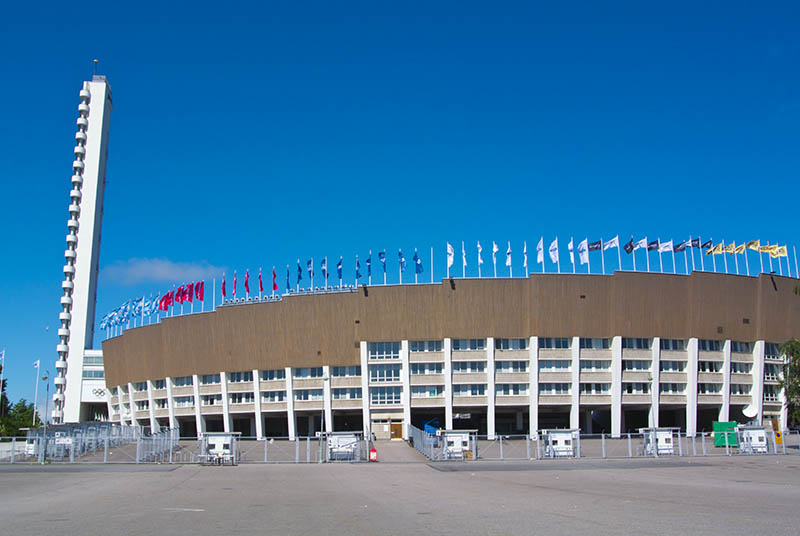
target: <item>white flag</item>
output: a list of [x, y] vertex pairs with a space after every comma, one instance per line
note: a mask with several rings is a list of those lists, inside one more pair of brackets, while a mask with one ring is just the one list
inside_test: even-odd
[[467, 266], [467, 261], [464, 243], [462, 240], [462, 266], [465, 267]]
[[543, 237], [541, 237], [540, 240], [537, 245], [537, 263], [542, 263], [542, 265], [544, 261], [543, 252]]
[[482, 252], [482, 248], [480, 242], [477, 242], [478, 258], [478, 264], [481, 265], [483, 264], [483, 261], [481, 256]]
[[454, 249], [452, 245], [448, 242], [447, 245], [447, 268], [453, 267], [452, 266], [454, 262]]
[[604, 243], [604, 248], [602, 249], [607, 250], [614, 247], [619, 248], [619, 239], [618, 235], [612, 239], [611, 240]]
[[509, 240], [506, 255], [506, 261], [505, 265], [507, 266], [511, 266], [512, 264], [511, 254], [512, 252]]
[[586, 238], [579, 243], [577, 249], [579, 257], [580, 263], [581, 265], [589, 263], [588, 248], [588, 238]]
[[647, 238], [645, 237], [634, 244], [634, 250], [645, 248], [647, 247]]
[[528, 267], [527, 249], [527, 245], [525, 240], [524, 245], [523, 253], [524, 259], [523, 267], [527, 269]]
[[669, 240], [671, 241], [660, 243], [659, 246], [659, 252], [672, 252], [673, 250], [673, 240]]
[[33, 364], [34, 367], [38, 369], [40, 368], [40, 360], [36, 360]]
[[549, 254], [552, 262], [558, 264], [559, 260], [558, 245], [558, 241], [557, 236], [549, 247]]
[[499, 250], [499, 248], [495, 242], [493, 241], [492, 251], [493, 259], [493, 263], [496, 264], [496, 254]]
[[573, 239], [572, 236], [568, 244], [568, 248], [570, 260], [573, 265], [574, 265], [574, 258]]

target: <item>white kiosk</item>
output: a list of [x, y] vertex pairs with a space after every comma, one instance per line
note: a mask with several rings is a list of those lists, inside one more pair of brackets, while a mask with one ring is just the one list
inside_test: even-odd
[[646, 456], [673, 456], [675, 453], [674, 435], [680, 430], [677, 428], [640, 428], [638, 433], [642, 434], [642, 446], [641, 455]]
[[575, 443], [579, 433], [579, 429], [549, 429], [549, 430], [539, 430], [543, 448], [543, 457], [551, 458], [576, 457]]
[[326, 461], [360, 461], [362, 458], [362, 453], [361, 434], [353, 432], [332, 432], [324, 434], [326, 441]]
[[240, 432], [204, 432], [201, 437], [201, 451], [199, 457], [200, 463], [204, 465], [237, 465], [239, 458], [239, 442]]
[[471, 437], [477, 433], [477, 430], [440, 430], [435, 433], [441, 439], [440, 443], [441, 447], [441, 459], [448, 460], [460, 460], [472, 458], [471, 441]]
[[768, 445], [766, 429], [762, 426], [744, 425], [740, 425], [736, 427], [739, 452], [745, 454], [768, 454]]

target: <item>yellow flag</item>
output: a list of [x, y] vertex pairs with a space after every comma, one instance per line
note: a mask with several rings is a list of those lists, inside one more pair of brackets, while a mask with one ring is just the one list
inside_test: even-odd
[[771, 257], [773, 258], [784, 257], [788, 257], [788, 253], [787, 248], [786, 246], [774, 246], [774, 249], [769, 252]]
[[723, 247], [722, 251], [726, 253], [733, 254], [733, 253], [735, 249], [735, 243], [731, 243]]
[[734, 253], [739, 254], [745, 253], [745, 248], [747, 247], [743, 244], [741, 244], [734, 249]]
[[758, 251], [761, 253], [769, 253], [771, 249], [772, 246], [767, 245], [765, 246], [759, 246]]
[[746, 247], [748, 249], [759, 251], [760, 247], [760, 240], [753, 240], [747, 242]]
[[708, 251], [706, 255], [711, 254], [715, 255], [724, 253], [723, 252], [723, 247], [721, 243], [719, 243]]

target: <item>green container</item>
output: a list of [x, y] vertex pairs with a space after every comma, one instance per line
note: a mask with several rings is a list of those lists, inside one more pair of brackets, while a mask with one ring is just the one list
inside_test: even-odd
[[731, 447], [738, 447], [738, 440], [735, 428], [738, 424], [736, 421], [728, 422], [714, 421], [712, 424], [714, 436], [714, 443], [715, 447], [726, 447], [726, 435], [727, 437], [727, 445]]

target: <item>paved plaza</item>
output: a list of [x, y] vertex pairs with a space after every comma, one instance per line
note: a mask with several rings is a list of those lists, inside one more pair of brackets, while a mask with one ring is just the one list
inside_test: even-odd
[[788, 456], [735, 457], [524, 462], [241, 465], [237, 467], [203, 467], [195, 465], [98, 465], [0, 466], [0, 514], [4, 534], [69, 535], [152, 534], [156, 535], [227, 534], [640, 534], [797, 534], [800, 523], [800, 457]]

